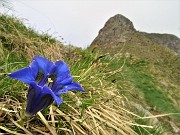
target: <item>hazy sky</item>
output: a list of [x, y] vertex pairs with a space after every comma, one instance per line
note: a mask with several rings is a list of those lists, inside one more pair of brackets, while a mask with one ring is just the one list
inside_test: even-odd
[[47, 32], [55, 37], [61, 36], [65, 39], [61, 42], [66, 42], [66, 44], [72, 44], [77, 46], [84, 47], [88, 46], [97, 35], [99, 30], [103, 27], [105, 23], [108, 19], [116, 14], [121, 14], [127, 17], [133, 22], [134, 26], [137, 30], [152, 33], [167, 33], [174, 34], [180, 38], [180, 0], [10, 0], [12, 4], [15, 11], [14, 14], [19, 18], [24, 18], [28, 20], [24, 20], [26, 25], [30, 26], [39, 31]]

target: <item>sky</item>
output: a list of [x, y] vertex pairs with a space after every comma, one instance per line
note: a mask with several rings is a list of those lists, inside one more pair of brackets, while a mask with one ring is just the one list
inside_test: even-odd
[[166, 33], [173, 34], [180, 37], [180, 0], [9, 0], [12, 5], [14, 10], [8, 12], [13, 14], [18, 18], [22, 19], [25, 25], [34, 29], [40, 32], [46, 32], [59, 40], [65, 44], [71, 44], [80, 47], [85, 48], [90, 45], [93, 40], [97, 36], [99, 31], [104, 25], [107, 20], [111, 17], [117, 14], [121, 14], [130, 19], [133, 23], [136, 30], [151, 33]]

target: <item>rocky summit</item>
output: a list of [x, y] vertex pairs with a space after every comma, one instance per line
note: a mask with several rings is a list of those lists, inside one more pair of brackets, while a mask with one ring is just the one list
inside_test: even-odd
[[118, 14], [113, 17], [112, 17], [106, 22], [104, 27], [99, 31], [99, 34], [92, 43], [93, 44], [100, 45], [100, 46], [105, 44], [108, 43], [115, 41], [118, 42], [124, 42], [128, 39], [126, 39], [126, 35], [129, 33], [131, 33], [135, 31], [135, 29], [132, 22], [127, 18], [122, 15]]
[[122, 47], [122, 45], [127, 44], [131, 44], [133, 41], [133, 44], [140, 44], [145, 46], [150, 45], [156, 45], [165, 46], [176, 52], [176, 54], [180, 55], [180, 39], [174, 35], [168, 34], [162, 34], [152, 33], [140, 32], [135, 29], [133, 24], [129, 19], [124, 16], [120, 14], [117, 14], [109, 19], [105, 24], [103, 28], [100, 30], [98, 35], [91, 44], [91, 47], [96, 46], [97, 46], [102, 49], [107, 50], [107, 48], [116, 48], [117, 50], [117, 46]]

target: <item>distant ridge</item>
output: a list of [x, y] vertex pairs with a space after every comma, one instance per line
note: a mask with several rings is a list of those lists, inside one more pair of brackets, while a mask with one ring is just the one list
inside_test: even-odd
[[167, 46], [169, 48], [173, 50], [179, 55], [180, 55], [180, 38], [177, 37], [177, 36], [170, 34], [166, 34], [150, 33], [144, 33], [146, 36], [155, 42], [161, 45]]
[[135, 29], [133, 24], [129, 19], [124, 16], [120, 14], [117, 14], [109, 19], [105, 24], [103, 28], [100, 30], [98, 35], [93, 41], [91, 44], [91, 48], [92, 47], [95, 45], [102, 49], [105, 48], [110, 48], [106, 46], [111, 46], [111, 48], [116, 48], [117, 50], [117, 46], [122, 46], [122, 44], [132, 44], [130, 43], [145, 45], [143, 46], [152, 45], [158, 45], [167, 47], [175, 52], [176, 52], [176, 54], [180, 55], [180, 39], [174, 35], [170, 34], [164, 34], [152, 33], [140, 32]]

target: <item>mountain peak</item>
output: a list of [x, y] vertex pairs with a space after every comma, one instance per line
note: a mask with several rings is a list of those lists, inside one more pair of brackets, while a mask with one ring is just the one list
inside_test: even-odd
[[118, 27], [128, 28], [128, 29], [133, 31], [134, 29], [135, 31], [133, 24], [129, 19], [124, 16], [120, 14], [116, 14], [116, 15], [112, 17], [106, 22], [105, 26], [108, 25], [110, 25], [116, 28], [116, 27], [120, 28]]
[[[133, 24], [129, 19], [124, 16], [120, 14], [118, 14], [112, 17], [106, 22], [105, 27], [111, 27], [113, 29], [122, 30], [126, 30], [130, 32], [135, 30]], [[121, 32], [123, 31], [118, 31]]]
[[[126, 34], [131, 33], [135, 31], [136, 31], [134, 27], [132, 22], [127, 18], [124, 16], [120, 14], [118, 14], [112, 17], [106, 22], [104, 26], [99, 32], [99, 34], [93, 42], [92, 44], [95, 44], [93, 43], [99, 44], [97, 45], [101, 45], [110, 41], [117, 40], [118, 38], [118, 42], [125, 42], [126, 40]], [[99, 40], [100, 38], [100, 42]], [[99, 43], [97, 43], [96, 42], [97, 42]]]
[[101, 28], [98, 35], [91, 44], [91, 48], [93, 46], [97, 46], [102, 49], [106, 49], [107, 51], [107, 47], [111, 49], [112, 48], [120, 47], [125, 44], [124, 43], [133, 45], [130, 47], [134, 47], [137, 44], [145, 46], [147, 45], [151, 45], [155, 44], [165, 46], [176, 52], [179, 56], [180, 52], [180, 39], [177, 37], [173, 35], [167, 34], [156, 34], [136, 31], [133, 24], [129, 19], [124, 16], [120, 14], [116, 14], [116, 15], [112, 17], [107, 21], [102, 29]]

